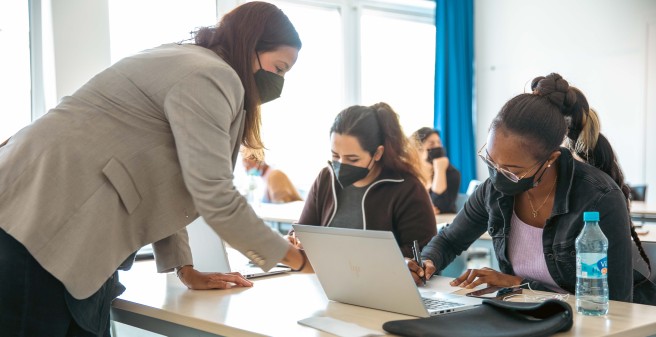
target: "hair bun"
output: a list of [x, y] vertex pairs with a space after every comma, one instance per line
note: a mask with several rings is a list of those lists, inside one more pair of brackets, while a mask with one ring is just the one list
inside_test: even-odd
[[537, 77], [532, 81], [531, 86], [534, 94], [548, 98], [552, 103], [559, 107], [559, 109], [566, 115], [570, 115], [569, 110], [576, 102], [576, 93], [570, 88], [569, 83], [558, 74], [556, 73], [551, 73], [545, 77], [543, 76]]

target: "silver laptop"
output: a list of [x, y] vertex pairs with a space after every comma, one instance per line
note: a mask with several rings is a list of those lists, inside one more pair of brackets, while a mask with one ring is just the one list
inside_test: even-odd
[[421, 294], [408, 269], [403, 256], [392, 233], [385, 231], [376, 231], [301, 225], [293, 224], [294, 229], [301, 242], [328, 299], [340, 302], [419, 317], [426, 317], [469, 309], [481, 304], [482, 299], [441, 292], [426, 292]]
[[253, 278], [283, 273], [291, 270], [289, 267], [279, 266], [273, 268], [267, 272], [257, 266], [250, 264], [247, 258], [234, 249], [234, 254], [228, 254], [226, 246], [224, 242], [210, 226], [200, 217], [186, 227], [194, 263], [194, 268], [200, 271], [225, 273], [232, 272], [239, 272], [246, 278]]

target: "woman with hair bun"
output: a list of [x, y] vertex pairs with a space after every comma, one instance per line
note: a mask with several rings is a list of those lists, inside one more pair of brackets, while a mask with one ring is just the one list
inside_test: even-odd
[[[336, 117], [330, 131], [332, 160], [319, 174], [309, 192], [299, 223], [304, 224], [370, 230], [392, 231], [405, 257], [412, 257], [412, 246], [414, 239], [423, 247], [436, 233], [436, 222], [429, 196], [419, 179], [417, 151], [412, 148], [403, 132], [397, 115], [387, 103], [378, 103], [371, 106], [352, 106], [340, 112]], [[294, 238], [290, 236], [292, 242], [297, 243]]]
[[421, 269], [414, 261], [407, 261], [417, 284], [424, 275], [429, 277], [446, 266], [486, 231], [492, 238], [500, 271], [489, 269], [470, 269], [450, 283], [454, 286], [473, 288], [481, 284], [506, 287], [529, 284], [531, 288], [566, 293], [574, 293], [576, 282], [576, 262], [575, 239], [584, 227], [583, 212], [596, 211], [600, 213], [600, 227], [609, 241], [608, 256], [608, 274], [609, 296], [611, 300], [655, 304], [654, 285], [633, 269], [632, 249], [638, 249], [646, 263], [648, 260], [632, 228], [623, 178], [610, 146], [600, 134], [595, 145], [580, 146], [577, 154], [584, 157], [584, 161], [594, 161], [593, 166], [575, 159], [569, 149], [560, 147], [566, 137], [573, 141], [591, 138], [592, 131], [582, 132], [586, 121], [591, 120], [587, 101], [581, 91], [569, 85], [560, 75], [556, 73], [533, 79], [531, 92], [517, 95], [506, 103], [491, 124], [486, 144], [479, 151], [479, 156], [488, 166], [490, 177], [477, 189], [451, 224], [430, 241], [422, 253], [424, 264]]

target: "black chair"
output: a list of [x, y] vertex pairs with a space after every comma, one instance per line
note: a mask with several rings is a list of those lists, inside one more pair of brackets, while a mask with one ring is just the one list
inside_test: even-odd
[[646, 191], [647, 185], [636, 185], [632, 186], [629, 186], [630, 190], [630, 199], [633, 201], [645, 201]]

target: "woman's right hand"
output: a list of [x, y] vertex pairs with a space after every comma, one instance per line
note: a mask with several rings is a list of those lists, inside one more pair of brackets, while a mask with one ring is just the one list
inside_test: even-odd
[[244, 278], [240, 273], [225, 273], [203, 272], [196, 271], [191, 265], [186, 265], [176, 272], [178, 277], [182, 282], [186, 286], [190, 289], [198, 290], [217, 289], [229, 289], [235, 287], [252, 287], [254, 283]]
[[314, 273], [313, 269], [304, 251], [290, 244], [289, 248], [286, 255], [283, 258], [281, 262], [291, 268], [295, 271], [306, 273]]
[[295, 247], [295, 248], [299, 249], [303, 249], [303, 247], [300, 241], [296, 236], [294, 232], [293, 231], [290, 235], [286, 235], [283, 237]]
[[416, 284], [419, 285], [423, 285], [424, 283], [423, 279], [428, 280], [436, 272], [436, 268], [431, 260], [427, 259], [423, 260], [423, 268], [418, 265], [414, 259], [406, 258], [406, 263]]
[[449, 166], [450, 161], [449, 161], [448, 157], [444, 157], [436, 158], [432, 160], [433, 167], [436, 172], [443, 171], [445, 171]]

